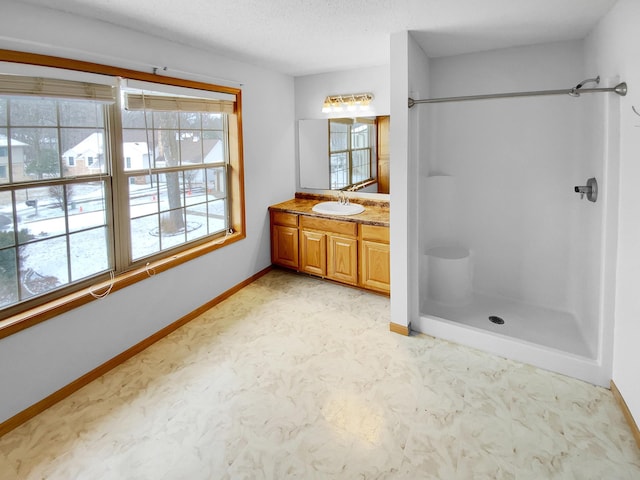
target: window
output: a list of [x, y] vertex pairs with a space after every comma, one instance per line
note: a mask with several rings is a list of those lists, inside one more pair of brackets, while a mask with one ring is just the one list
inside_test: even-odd
[[[112, 77], [106, 84], [93, 84], [82, 81], [0, 75], [0, 141], [6, 139], [7, 158], [0, 162], [0, 313], [14, 314], [82, 289], [99, 281], [147, 267], [151, 262], [162, 262], [163, 269], [243, 237], [243, 226], [239, 115], [237, 109], [238, 90], [201, 84], [192, 89], [191, 82], [174, 80], [176, 85], [159, 84]], [[86, 157], [86, 165], [75, 160]], [[189, 255], [177, 257], [183, 251]]]
[[125, 163], [124, 176], [128, 178], [129, 195], [131, 254], [134, 261], [193, 240], [225, 232], [229, 228], [227, 193], [227, 172], [229, 152], [228, 137], [228, 114], [233, 112], [233, 105], [218, 100], [172, 97], [151, 90], [125, 89], [122, 117], [123, 152], [137, 152], [138, 158]]
[[359, 118], [353, 119], [342, 118], [329, 120], [329, 131], [330, 135], [329, 144], [331, 189], [340, 189], [347, 188], [372, 179], [372, 161], [374, 157], [375, 135], [375, 120]]

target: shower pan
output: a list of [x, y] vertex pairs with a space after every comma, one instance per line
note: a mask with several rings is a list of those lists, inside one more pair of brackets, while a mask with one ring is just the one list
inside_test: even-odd
[[[616, 177], [611, 168], [610, 138], [615, 138], [617, 97], [626, 93], [626, 83], [607, 88], [588, 88], [588, 84], [599, 82], [599, 77], [585, 80], [570, 89], [470, 96], [425, 100], [410, 100], [410, 104], [428, 103], [422, 135], [428, 139], [420, 155], [419, 216], [420, 281], [420, 316], [413, 328], [422, 332], [455, 341], [601, 385], [608, 385], [610, 356], [607, 351], [607, 295], [610, 260], [615, 254], [615, 240], [610, 237], [608, 224], [615, 216], [613, 198], [617, 191]], [[576, 192], [595, 200], [583, 202]], [[610, 92], [619, 95], [583, 95]]]

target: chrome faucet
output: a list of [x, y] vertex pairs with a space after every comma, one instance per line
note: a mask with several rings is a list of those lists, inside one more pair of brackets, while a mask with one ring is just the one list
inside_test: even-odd
[[337, 192], [338, 203], [342, 204], [343, 205], [347, 205], [350, 203], [345, 191], [339, 190]]

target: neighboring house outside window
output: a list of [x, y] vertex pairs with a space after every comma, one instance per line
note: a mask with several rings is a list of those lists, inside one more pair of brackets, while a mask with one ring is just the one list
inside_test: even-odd
[[[34, 78], [0, 74], [0, 215], [18, 222], [0, 227], [0, 313], [14, 314], [85, 287], [103, 279], [167, 258], [177, 259], [176, 252], [197, 248], [203, 253], [220, 247], [232, 231], [231, 242], [244, 232], [242, 201], [231, 202], [229, 183], [238, 197], [242, 195], [239, 116], [235, 101], [240, 92], [226, 87], [199, 90], [177, 86], [168, 94], [162, 84], [129, 85], [126, 80], [113, 80], [113, 85], [94, 85], [66, 80]], [[115, 107], [118, 94], [127, 100], [120, 111]], [[121, 125], [122, 129], [107, 128], [107, 125]], [[64, 96], [57, 94], [64, 87]]]
[[[11, 153], [11, 164], [14, 175], [21, 175], [24, 168], [24, 151], [27, 146], [26, 144], [15, 139], [8, 139], [5, 133], [7, 131], [0, 126], [0, 167], [4, 167], [5, 175], [1, 178], [8, 178], [9, 173], [9, 153]], [[2, 105], [0, 102], [0, 117], [1, 119]]]

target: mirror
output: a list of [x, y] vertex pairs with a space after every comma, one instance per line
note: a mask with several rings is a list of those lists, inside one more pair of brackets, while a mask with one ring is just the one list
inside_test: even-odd
[[298, 154], [300, 187], [305, 189], [342, 190], [375, 193], [389, 193], [389, 116], [342, 118], [299, 120], [298, 129]]

